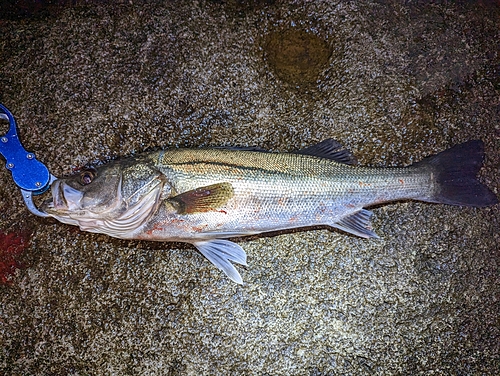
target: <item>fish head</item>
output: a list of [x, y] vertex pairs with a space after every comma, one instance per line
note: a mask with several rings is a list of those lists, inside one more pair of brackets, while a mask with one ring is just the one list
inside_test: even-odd
[[161, 196], [170, 194], [170, 187], [167, 183], [164, 175], [149, 162], [133, 158], [109, 162], [96, 168], [87, 168], [71, 176], [55, 180], [51, 187], [52, 198], [44, 202], [40, 209], [61, 222], [73, 225], [77, 225], [83, 230], [93, 232], [104, 233], [121, 238], [129, 238], [132, 232], [145, 222], [159, 206]]

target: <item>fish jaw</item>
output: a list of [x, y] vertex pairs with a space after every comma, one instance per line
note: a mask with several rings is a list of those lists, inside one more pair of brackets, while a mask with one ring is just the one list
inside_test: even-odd
[[56, 180], [52, 186], [53, 198], [53, 209], [61, 211], [76, 211], [81, 209], [81, 202], [83, 198], [83, 192], [80, 191], [66, 184], [61, 184], [61, 180]]
[[[106, 206], [106, 210], [101, 210], [97, 212], [93, 211], [92, 208], [85, 208], [83, 203], [84, 199], [84, 192], [74, 188], [67, 183], [65, 179], [58, 179], [53, 183], [51, 188], [52, 198], [44, 202], [41, 207], [48, 215], [63, 223], [78, 226], [84, 231], [95, 232], [101, 232], [97, 229], [101, 228], [103, 218], [107, 216], [110, 217], [115, 212], [120, 211], [122, 200], [118, 189], [116, 198], [112, 203]], [[118, 185], [120, 188], [121, 182]]]

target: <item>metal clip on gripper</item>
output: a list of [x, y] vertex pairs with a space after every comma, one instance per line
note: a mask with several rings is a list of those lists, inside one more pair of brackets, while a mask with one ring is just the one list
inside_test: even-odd
[[32, 196], [44, 193], [56, 178], [48, 171], [47, 167], [36, 159], [34, 154], [26, 151], [23, 147], [18, 138], [16, 121], [8, 109], [0, 103], [0, 118], [9, 121], [9, 130], [4, 136], [0, 135], [0, 154], [6, 159], [6, 168], [11, 171], [13, 180], [19, 188], [23, 198], [27, 207], [33, 214], [43, 217], [49, 216], [37, 208], [33, 201]]

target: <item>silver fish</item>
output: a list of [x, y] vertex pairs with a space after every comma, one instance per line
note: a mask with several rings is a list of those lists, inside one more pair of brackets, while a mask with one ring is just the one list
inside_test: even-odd
[[483, 207], [498, 203], [498, 198], [475, 178], [482, 164], [484, 149], [482, 141], [469, 141], [407, 167], [399, 168], [376, 168], [355, 166], [355, 158], [336, 141], [329, 139], [295, 153], [271, 153], [259, 151], [216, 148], [210, 149], [167, 149], [118, 160], [55, 181], [52, 186], [52, 198], [44, 203], [42, 209], [61, 222], [79, 226], [81, 230], [105, 234], [122, 239], [138, 239], [156, 241], [175, 241], [191, 243], [218, 268], [222, 270], [235, 282], [242, 283], [242, 278], [231, 262], [246, 265], [246, 254], [240, 246], [227, 238], [316, 225], [327, 225], [364, 238], [377, 237], [370, 224], [372, 213], [364, 208], [377, 204], [409, 199], [443, 204]]

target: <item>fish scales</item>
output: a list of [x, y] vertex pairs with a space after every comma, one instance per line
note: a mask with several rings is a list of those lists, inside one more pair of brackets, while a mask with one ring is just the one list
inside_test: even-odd
[[[150, 220], [151, 224], [144, 227], [144, 234], [135, 233], [142, 238], [153, 240], [163, 233], [172, 235], [171, 219], [180, 224], [178, 237], [202, 238], [205, 232], [213, 234], [218, 231], [223, 233], [236, 232], [240, 235], [315, 225], [333, 225], [339, 218], [360, 210], [364, 206], [375, 203], [426, 196], [432, 187], [429, 172], [408, 168], [381, 169], [377, 168], [355, 167], [312, 156], [296, 154], [280, 154], [218, 149], [174, 149], [151, 154], [152, 162], [169, 178], [169, 182], [176, 192], [184, 192], [223, 181], [231, 183], [234, 189], [234, 197], [218, 210], [191, 216], [189, 220], [197, 231], [187, 231], [186, 220], [183, 215], [167, 214], [164, 210]], [[156, 226], [156, 231], [150, 232], [152, 226]], [[166, 225], [160, 230], [162, 221]]]

